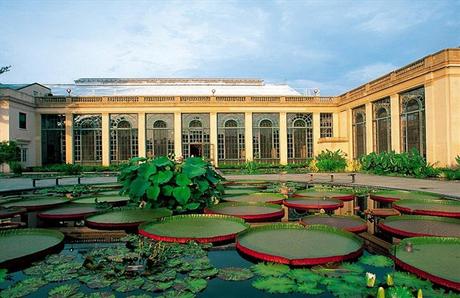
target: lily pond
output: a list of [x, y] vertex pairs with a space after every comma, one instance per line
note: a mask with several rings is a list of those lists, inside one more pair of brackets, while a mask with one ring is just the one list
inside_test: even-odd
[[[455, 291], [460, 282], [458, 249], [460, 242], [459, 238], [449, 236], [460, 228], [455, 203], [433, 196], [389, 190], [379, 193], [373, 190], [309, 185], [297, 183], [228, 183], [221, 204], [203, 210], [203, 214], [186, 213], [178, 216], [163, 208], [141, 210], [129, 205], [129, 198], [118, 195], [111, 187], [95, 190], [88, 187], [69, 189], [49, 189], [35, 195], [10, 198], [3, 205], [2, 214], [26, 221], [29, 229], [0, 230], [0, 262], [9, 270], [0, 269], [0, 298], [23, 297], [271, 297], [460, 297]], [[32, 249], [17, 257], [17, 251], [29, 247], [18, 241], [1, 241], [27, 234], [31, 248], [40, 244], [34, 233], [55, 236], [34, 254]], [[437, 212], [437, 216], [421, 215], [398, 208], [413, 199], [417, 200], [417, 210], [425, 208]], [[68, 240], [68, 235], [76, 232], [100, 234], [91, 240]], [[426, 246], [434, 246], [443, 251], [443, 257], [426, 250]], [[405, 221], [396, 226], [394, 217], [387, 219], [388, 214], [395, 214]], [[432, 282], [426, 279], [425, 271], [436, 275]], [[407, 238], [409, 234], [423, 237]], [[423, 272], [417, 276], [408, 272]], [[390, 246], [395, 238], [398, 245]], [[375, 245], [388, 246], [376, 249]], [[408, 270], [414, 266], [422, 269]], [[416, 257], [423, 254], [423, 261]], [[400, 212], [408, 214], [401, 217]]]

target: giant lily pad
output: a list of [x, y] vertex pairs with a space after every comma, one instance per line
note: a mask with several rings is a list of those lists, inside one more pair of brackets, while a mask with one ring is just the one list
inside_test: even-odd
[[52, 209], [44, 211], [38, 214], [38, 217], [42, 219], [49, 220], [65, 221], [72, 220], [82, 220], [87, 216], [101, 211], [100, 209], [93, 205], [88, 206], [84, 206], [72, 204], [65, 205], [67, 206]]
[[86, 225], [89, 227], [99, 229], [125, 229], [134, 228], [145, 222], [157, 220], [164, 217], [170, 216], [173, 213], [169, 210], [164, 208], [156, 209], [123, 208], [118, 209], [114, 209], [110, 211], [98, 214], [93, 215], [86, 218]]
[[354, 216], [343, 216], [335, 215], [331, 216], [327, 215], [313, 215], [311, 216], [307, 216], [301, 219], [301, 224], [307, 225], [318, 224], [322, 224], [342, 229], [350, 232], [359, 233], [367, 231], [367, 222], [358, 217]]
[[222, 203], [204, 209], [205, 214], [218, 214], [229, 215], [239, 217], [244, 219], [244, 220], [253, 222], [258, 221], [272, 221], [280, 219], [284, 216], [284, 209], [280, 206], [275, 204], [257, 203], [251, 202], [247, 203], [243, 202], [228, 202]]
[[436, 216], [447, 217], [460, 218], [460, 202], [451, 200], [411, 200], [401, 200], [394, 203], [393, 207], [403, 213], [413, 214], [418, 215], [423, 215]]
[[220, 268], [217, 277], [223, 280], [230, 281], [240, 281], [247, 280], [253, 277], [254, 275], [250, 270], [246, 268], [228, 267], [226, 268]]
[[39, 197], [39, 198], [12, 200], [11, 200], [4, 203], [0, 206], [7, 208], [12, 207], [20, 207], [25, 208], [29, 211], [34, 211], [48, 209], [60, 205], [65, 204], [69, 202], [69, 200], [65, 198], [51, 197]]
[[146, 223], [139, 227], [139, 233], [144, 236], [161, 241], [185, 243], [192, 240], [197, 242], [208, 243], [224, 241], [228, 241], [234, 239], [236, 234], [249, 227], [242, 219], [230, 216], [202, 214], [192, 214], [190, 215], [180, 215], [165, 218], [158, 222]]
[[26, 259], [31, 260], [45, 255], [61, 246], [65, 236], [60, 232], [52, 230], [42, 229], [19, 229], [15, 230], [0, 231], [0, 251], [2, 252], [0, 255], [0, 267], [7, 267], [14, 266], [15, 263]]
[[73, 203], [84, 204], [88, 204], [105, 203], [116, 206], [119, 206], [126, 205], [130, 199], [129, 196], [123, 196], [114, 194], [110, 195], [104, 194], [105, 195], [100, 194], [102, 195], [95, 195], [87, 197], [77, 199], [72, 201]]
[[257, 203], [264, 203], [281, 204], [285, 198], [285, 196], [281, 194], [277, 193], [265, 193], [258, 192], [254, 193], [237, 195], [226, 196], [222, 199], [229, 202], [235, 202], [250, 203], [248, 202]]
[[402, 216], [392, 216], [379, 223], [379, 228], [382, 230], [398, 237], [434, 236], [447, 237], [460, 237], [460, 219], [446, 218], [443, 217], [408, 215]]
[[439, 196], [432, 194], [421, 192], [414, 191], [392, 190], [381, 190], [370, 193], [370, 199], [381, 202], [390, 203], [401, 200], [406, 200], [410, 199], [411, 200], [430, 200], [439, 199]]

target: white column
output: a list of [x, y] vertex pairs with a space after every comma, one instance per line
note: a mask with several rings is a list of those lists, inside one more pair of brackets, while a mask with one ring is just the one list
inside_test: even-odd
[[71, 113], [66, 113], [65, 118], [65, 132], [66, 152], [66, 158], [65, 156], [66, 163], [70, 164], [74, 163], [74, 157], [73, 136], [73, 114]]
[[138, 156], [141, 157], [146, 157], [146, 124], [145, 120], [146, 116], [145, 112], [141, 112], [139, 113], [138, 114]]
[[210, 154], [211, 162], [213, 162], [214, 166], [218, 166], [218, 154], [217, 150], [218, 142], [217, 121], [217, 113], [211, 111], [210, 116]]
[[332, 114], [333, 118], [332, 117], [333, 123], [332, 122], [333, 131], [333, 137], [339, 137], [340, 127], [339, 118], [339, 114], [340, 113], [336, 112]]
[[253, 159], [253, 138], [252, 117], [252, 113], [250, 112], [245, 112], [245, 149], [246, 161], [252, 161]]
[[318, 147], [319, 149], [318, 141], [320, 138], [320, 113], [315, 112], [314, 114], [313, 112], [313, 155], [315, 156], [319, 154], [320, 153]]
[[279, 116], [280, 118], [280, 122], [279, 120], [280, 126], [280, 130], [279, 134], [280, 140], [280, 153], [279, 151], [280, 157], [280, 164], [284, 165], [288, 163], [287, 141], [287, 113], [285, 112], [280, 112]]
[[365, 104], [366, 120], [366, 154], [368, 154], [374, 151], [374, 145], [373, 147], [374, 142], [373, 125], [373, 112], [372, 103], [370, 102]]
[[400, 112], [399, 95], [397, 94], [393, 94], [395, 95], [391, 95], [390, 99], [391, 115], [391, 149], [398, 153], [401, 151], [401, 147], [400, 124]]
[[178, 157], [182, 156], [182, 144], [181, 140], [182, 132], [182, 128], [181, 113], [179, 112], [175, 112], [174, 115], [174, 152], [176, 157]]
[[109, 113], [102, 113], [102, 165], [105, 166], [109, 166], [110, 164], [110, 124]]
[[35, 151], [34, 160], [32, 161], [32, 165], [37, 166], [41, 166], [42, 164], [42, 156], [41, 135], [41, 130], [42, 132], [41, 125], [41, 114], [36, 112], [35, 117], [35, 128], [34, 135], [35, 135], [34, 139], [35, 145], [34, 143]]

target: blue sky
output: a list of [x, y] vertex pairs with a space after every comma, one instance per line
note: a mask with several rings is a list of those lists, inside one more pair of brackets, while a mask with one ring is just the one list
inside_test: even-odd
[[332, 0], [314, 1], [75, 1], [28, 1], [0, 0], [0, 65], [13, 65], [12, 70], [0, 76], [0, 83], [40, 82], [45, 83], [70, 83], [81, 77], [257, 77], [270, 82], [287, 83], [297, 88], [321, 88], [321, 95], [337, 95], [415, 60], [444, 48], [460, 46], [460, 1], [437, 0], [433, 1], [336, 1]]

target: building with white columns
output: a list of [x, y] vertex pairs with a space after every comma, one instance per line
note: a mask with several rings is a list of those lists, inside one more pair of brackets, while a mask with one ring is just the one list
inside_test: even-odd
[[76, 80], [74, 84], [37, 85], [22, 85], [0, 84], [0, 141], [16, 140], [22, 148], [22, 160], [25, 166], [65, 163], [106, 165], [124, 162], [133, 156], [152, 156], [173, 153], [177, 156], [204, 156], [216, 164], [245, 162], [250, 160], [282, 164], [305, 161], [325, 149], [345, 151], [351, 160], [367, 153], [393, 150], [400, 153], [415, 148], [425, 156], [429, 162], [447, 166], [455, 164], [455, 158], [460, 153], [460, 82], [460, 49], [444, 49], [338, 96], [324, 97], [303, 95], [286, 85], [267, 84], [263, 80], [249, 79], [202, 79], [150, 78], [145, 79], [113, 78], [86, 78]]

